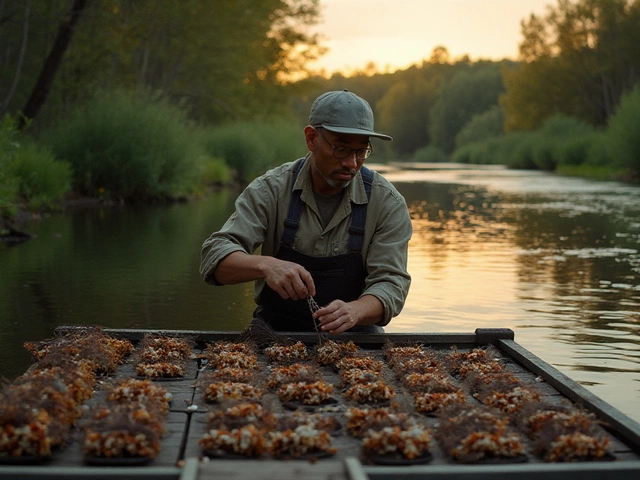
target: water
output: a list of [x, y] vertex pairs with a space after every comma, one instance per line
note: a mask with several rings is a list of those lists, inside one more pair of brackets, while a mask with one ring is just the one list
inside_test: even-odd
[[[512, 171], [499, 168], [408, 164], [391, 167], [373, 166], [394, 182], [409, 203], [415, 231], [409, 247], [409, 268], [413, 281], [404, 311], [385, 329], [390, 332], [472, 332], [479, 327], [507, 327], [514, 330], [516, 341], [632, 418], [640, 422], [640, 188], [613, 182], [593, 182], [540, 172]], [[32, 360], [22, 347], [23, 341], [49, 338], [57, 325], [93, 324], [105, 327], [240, 330], [249, 322], [254, 307], [250, 284], [215, 288], [204, 284], [198, 273], [200, 245], [210, 232], [220, 227], [232, 210], [236, 192], [223, 191], [201, 201], [162, 207], [128, 208], [108, 207], [56, 214], [24, 227], [38, 238], [14, 246], [0, 245], [0, 373], [10, 378], [22, 372]]]

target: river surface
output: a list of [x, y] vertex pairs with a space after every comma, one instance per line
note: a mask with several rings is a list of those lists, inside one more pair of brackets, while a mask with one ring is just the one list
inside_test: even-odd
[[[498, 167], [468, 167], [456, 165], [373, 165], [395, 184], [407, 200], [415, 229], [409, 248], [409, 270], [414, 280], [403, 312], [385, 330], [389, 332], [472, 332], [479, 327], [514, 329], [517, 342], [635, 420], [640, 422], [640, 188], [615, 182], [596, 182], [533, 171], [513, 171]], [[250, 284], [211, 288], [198, 275], [200, 247], [206, 237], [221, 226], [232, 211], [237, 191], [220, 191], [202, 200], [168, 206], [90, 208], [56, 214], [23, 226], [37, 238], [15, 245], [0, 245], [0, 375], [11, 378], [23, 372], [32, 360], [21, 344], [50, 337], [57, 326], [86, 324], [122, 328], [155, 328], [213, 330], [242, 330], [248, 323], [254, 308]]]

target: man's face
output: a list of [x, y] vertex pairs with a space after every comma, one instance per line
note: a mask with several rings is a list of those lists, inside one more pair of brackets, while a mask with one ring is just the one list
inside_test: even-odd
[[[308, 148], [312, 153], [310, 159], [312, 163], [311, 169], [314, 189], [318, 192], [324, 194], [333, 194], [348, 186], [364, 163], [364, 158], [357, 158], [364, 153], [363, 149], [370, 149], [369, 137], [365, 135], [342, 134], [308, 126], [305, 130]], [[345, 158], [336, 158], [335, 151], [339, 157], [344, 154], [345, 148], [351, 152]]]

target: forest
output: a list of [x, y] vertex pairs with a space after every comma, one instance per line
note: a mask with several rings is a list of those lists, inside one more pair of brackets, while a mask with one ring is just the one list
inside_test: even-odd
[[326, 51], [319, 36], [310, 32], [321, 16], [320, 0], [39, 0], [0, 0], [0, 218], [11, 219], [24, 212], [32, 214], [59, 208], [73, 199], [88, 198], [119, 202], [166, 201], [205, 194], [211, 186], [248, 181], [273, 166], [306, 154], [301, 132], [307, 121], [311, 102], [324, 91], [347, 88], [368, 100], [374, 110], [377, 129], [395, 137], [393, 143], [374, 143], [375, 162], [397, 161], [478, 163], [636, 181], [640, 173], [640, 33], [640, 0], [555, 0], [543, 14], [522, 19], [518, 59], [497, 61], [450, 57], [445, 45], [432, 49], [419, 64], [392, 73], [379, 71], [373, 64], [348, 76], [310, 71], [308, 64]]

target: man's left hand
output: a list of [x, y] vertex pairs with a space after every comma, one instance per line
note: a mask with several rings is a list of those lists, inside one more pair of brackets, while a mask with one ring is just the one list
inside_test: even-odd
[[313, 317], [321, 324], [322, 331], [327, 331], [332, 334], [336, 334], [344, 332], [357, 325], [358, 321], [353, 303], [347, 303], [341, 300], [334, 300], [334, 301], [319, 309]]

